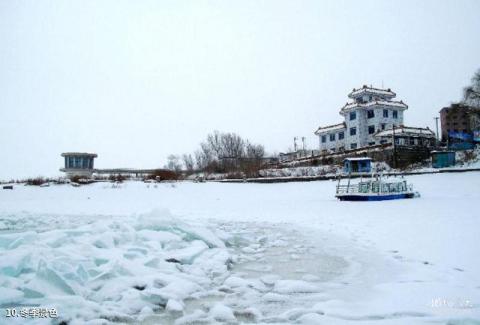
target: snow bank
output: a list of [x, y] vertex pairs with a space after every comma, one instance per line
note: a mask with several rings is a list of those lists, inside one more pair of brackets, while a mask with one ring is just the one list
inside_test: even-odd
[[331, 165], [325, 165], [323, 166], [296, 167], [283, 168], [277, 169], [268, 169], [260, 170], [259, 173], [261, 177], [291, 177], [314, 176], [318, 176], [335, 175], [341, 170], [341, 166]]

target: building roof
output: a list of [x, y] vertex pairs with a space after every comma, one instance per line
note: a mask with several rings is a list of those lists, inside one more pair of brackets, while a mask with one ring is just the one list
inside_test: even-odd
[[442, 113], [449, 110], [452, 111], [456, 111], [463, 110], [466, 112], [480, 112], [480, 108], [473, 107], [462, 103], [454, 103], [449, 106], [445, 107], [444, 107], [438, 112]]
[[347, 111], [352, 108], [358, 107], [359, 108], [366, 108], [377, 105], [390, 106], [391, 106], [403, 109], [408, 109], [408, 105], [407, 105], [401, 101], [383, 101], [379, 100], [381, 101], [373, 101], [365, 103], [348, 103], [341, 108], [341, 112], [343, 112]]
[[369, 157], [353, 157], [349, 158], [345, 158], [344, 161], [369, 161], [373, 160]]
[[363, 87], [358, 89], [354, 88], [350, 94], [347, 96], [350, 98], [355, 98], [360, 96], [364, 94], [369, 94], [385, 96], [390, 97], [392, 98], [396, 96], [396, 93], [392, 92], [390, 88], [386, 89], [375, 88], [370, 86], [369, 88], [367, 85], [363, 85]]
[[95, 158], [99, 156], [95, 153], [79, 152], [65, 152], [60, 155], [63, 157], [69, 156], [86, 157], [91, 157]]
[[331, 125], [323, 127], [319, 127], [314, 133], [316, 135], [318, 135], [322, 133], [327, 133], [333, 131], [337, 131], [342, 129], [346, 129], [346, 125], [345, 122], [342, 122], [342, 123]]
[[435, 133], [427, 127], [427, 128], [410, 127], [404, 126], [398, 126], [400, 127], [395, 127], [394, 131], [393, 128], [380, 131], [375, 134], [374, 133], [374, 137], [391, 137], [393, 136], [393, 132], [395, 132], [395, 136], [405, 136], [422, 137], [433, 138], [435, 137]]
[[455, 154], [455, 151], [444, 151], [435, 150], [431, 151], [431, 154], [453, 154], [451, 153]]

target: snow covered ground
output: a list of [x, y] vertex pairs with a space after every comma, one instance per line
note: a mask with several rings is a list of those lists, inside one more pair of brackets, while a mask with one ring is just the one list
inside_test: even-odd
[[182, 183], [156, 185], [129, 181], [116, 189], [106, 182], [76, 188], [66, 185], [43, 187], [15, 186], [14, 190], [0, 190], [0, 324], [49, 323], [48, 319], [19, 317], [5, 318], [5, 308], [21, 309], [26, 307], [55, 308], [59, 316], [54, 323], [64, 320], [72, 324], [130, 323], [159, 324], [261, 323], [268, 324], [480, 324], [480, 264], [479, 251], [480, 219], [478, 215], [480, 172], [422, 175], [408, 177], [423, 197], [417, 199], [377, 202], [339, 202], [334, 198], [335, 182], [327, 181], [272, 184]]

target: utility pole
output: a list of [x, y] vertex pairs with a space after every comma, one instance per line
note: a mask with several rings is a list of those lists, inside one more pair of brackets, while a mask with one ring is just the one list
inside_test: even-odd
[[395, 135], [395, 125], [394, 123], [392, 128], [393, 132], [392, 137], [393, 142], [392, 140], [393, 146], [393, 166], [394, 164], [393, 168], [396, 168], [396, 152]]
[[303, 137], [301, 138], [302, 142], [302, 148], [304, 152], [305, 150], [305, 139], [307, 138]]
[[296, 142], [298, 138], [298, 137], [295, 136], [294, 139], [294, 152], [298, 151], [297, 150], [297, 142]]
[[436, 124], [436, 148], [438, 145], [439, 138], [438, 127], [438, 123], [439, 117], [434, 117]]

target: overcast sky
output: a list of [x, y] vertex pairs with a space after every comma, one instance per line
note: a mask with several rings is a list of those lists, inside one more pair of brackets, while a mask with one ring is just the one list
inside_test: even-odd
[[405, 114], [405, 125], [434, 128], [434, 118], [442, 107], [460, 99], [462, 89], [480, 66], [480, 1], [258, 1], [14, 1], [0, 0], [0, 179], [42, 175], [55, 177], [63, 163], [60, 153], [66, 151], [90, 151], [98, 153], [96, 167], [132, 167], [151, 168], [164, 166], [167, 155], [193, 152], [209, 132], [215, 130], [236, 132], [252, 141], [264, 144], [269, 152], [284, 151], [293, 146], [293, 136], [306, 136], [309, 148], [316, 148], [318, 142], [313, 133], [318, 126], [342, 122], [338, 109], [346, 103], [348, 92], [365, 84], [392, 89], [409, 107]]

